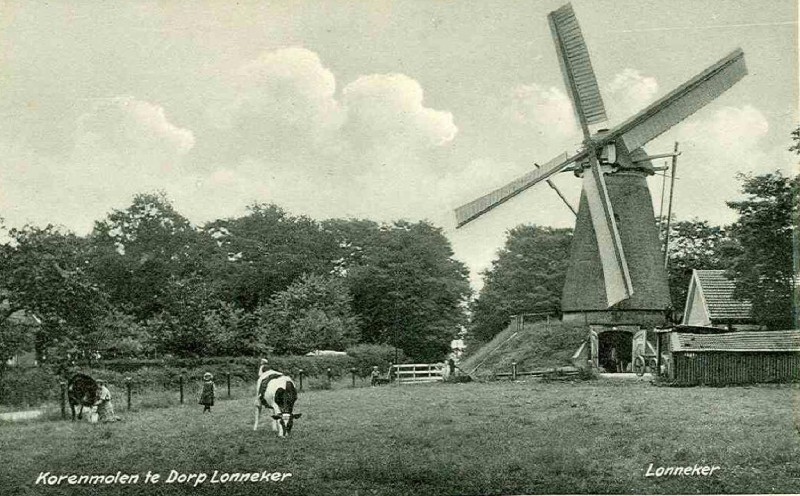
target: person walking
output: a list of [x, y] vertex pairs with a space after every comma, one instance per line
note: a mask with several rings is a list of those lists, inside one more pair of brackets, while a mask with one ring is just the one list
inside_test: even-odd
[[213, 375], [207, 371], [203, 377], [204, 381], [198, 404], [204, 405], [203, 413], [212, 411], [210, 407], [214, 405], [215, 393], [215, 385], [213, 381]]

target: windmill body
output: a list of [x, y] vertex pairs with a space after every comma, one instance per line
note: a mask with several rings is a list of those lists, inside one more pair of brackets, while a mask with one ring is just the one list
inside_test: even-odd
[[643, 168], [622, 170], [605, 177], [608, 195], [619, 230], [621, 245], [627, 261], [631, 283], [634, 290], [630, 297], [609, 308], [606, 287], [597, 239], [592, 223], [586, 194], [582, 194], [579, 206], [562, 297], [563, 320], [617, 326], [628, 324], [651, 327], [665, 323], [670, 300], [666, 271], [664, 265], [651, 197], [646, 177], [653, 172]]
[[562, 299], [562, 309], [565, 320], [584, 322], [590, 326], [618, 330], [617, 326], [635, 331], [640, 327], [651, 327], [665, 323], [670, 304], [667, 279], [652, 202], [646, 180], [654, 171], [643, 146], [713, 100], [747, 74], [743, 52], [738, 48], [668, 94], [617, 126], [592, 134], [590, 127], [598, 127], [606, 122], [606, 112], [584, 40], [571, 4], [550, 13], [548, 17], [564, 79], [585, 139], [583, 148], [570, 156], [565, 153], [506, 185], [456, 209], [457, 226], [461, 227], [540, 182], [546, 181], [558, 172], [570, 171], [582, 179], [583, 186]]

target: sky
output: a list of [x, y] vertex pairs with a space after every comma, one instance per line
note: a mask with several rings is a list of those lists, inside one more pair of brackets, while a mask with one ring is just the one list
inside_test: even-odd
[[[442, 227], [459, 259], [469, 267], [474, 288], [504, 242], [507, 230], [524, 223], [558, 227], [572, 227], [574, 216], [549, 187], [541, 184], [457, 231], [452, 210], [565, 151], [578, 150], [582, 139], [559, 67], [546, 16], [565, 1], [281, 1], [42, 2], [8, 0], [0, 3], [0, 213], [7, 227], [54, 224], [83, 235], [112, 210], [127, 207], [136, 193], [164, 191], [179, 211], [197, 225], [214, 219], [243, 215], [253, 202], [274, 202], [292, 214], [317, 218], [369, 218], [377, 221], [426, 220]], [[612, 127], [740, 46], [745, 52], [749, 75], [705, 108], [645, 146], [650, 154], [670, 152], [675, 141], [680, 142], [674, 209], [677, 219], [702, 219], [721, 225], [736, 219], [724, 202], [740, 195], [738, 174], [797, 173], [797, 160], [787, 150], [798, 116], [797, 3], [789, 0], [709, 1], [576, 0], [572, 3], [585, 37]], [[553, 178], [573, 206], [578, 204], [581, 183], [568, 173]], [[656, 213], [661, 207], [662, 176], [649, 178]]]

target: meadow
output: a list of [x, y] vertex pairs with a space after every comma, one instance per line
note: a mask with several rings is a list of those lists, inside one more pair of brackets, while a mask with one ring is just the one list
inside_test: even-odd
[[[124, 421], [105, 425], [46, 420], [0, 425], [0, 490], [5, 494], [170, 494], [198, 493], [315, 495], [410, 494], [460, 495], [558, 493], [797, 493], [800, 486], [800, 439], [798, 435], [800, 388], [795, 385], [719, 388], [664, 388], [640, 382], [601, 379], [582, 382], [498, 382], [304, 391], [294, 409], [303, 414], [289, 439], [277, 439], [265, 414], [258, 432], [252, 432], [253, 399], [245, 395], [217, 403], [212, 413], [203, 415], [195, 403], [126, 412], [121, 402], [116, 406]], [[292, 473], [281, 482], [239, 482], [190, 484], [164, 482], [171, 470], [186, 474], [269, 472]], [[39, 474], [117, 474], [141, 474], [137, 484], [35, 485]], [[660, 466], [711, 465], [721, 467], [709, 476], [645, 477], [649, 464]], [[147, 471], [162, 475], [157, 484], [143, 482]]]

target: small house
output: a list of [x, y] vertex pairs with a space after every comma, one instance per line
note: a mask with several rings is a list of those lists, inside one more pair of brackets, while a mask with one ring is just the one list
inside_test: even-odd
[[730, 330], [756, 330], [760, 329], [752, 317], [751, 312], [752, 307], [751, 303], [734, 297], [735, 281], [726, 277], [724, 270], [700, 270], [694, 269], [688, 290], [682, 325], [726, 328]]
[[728, 331], [724, 329], [705, 327], [679, 326], [658, 331], [657, 349], [658, 365], [665, 379], [677, 385], [725, 385], [759, 383], [791, 382], [800, 380], [800, 330], [768, 331]]

